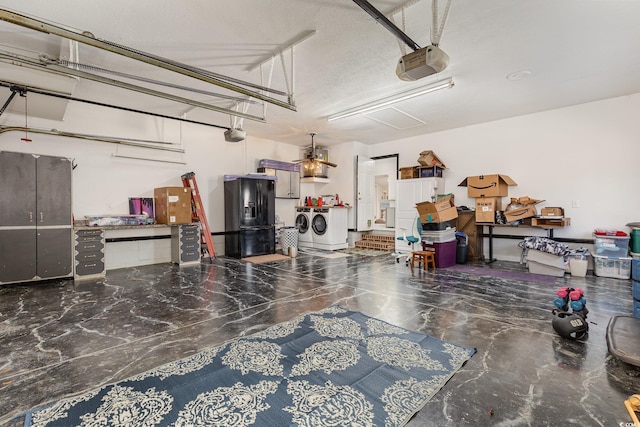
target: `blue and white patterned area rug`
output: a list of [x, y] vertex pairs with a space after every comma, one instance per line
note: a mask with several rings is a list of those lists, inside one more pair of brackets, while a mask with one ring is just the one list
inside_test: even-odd
[[259, 333], [237, 339], [128, 379], [27, 413], [26, 426], [265, 426], [400, 426], [406, 424], [476, 351], [442, 341], [424, 334], [413, 332], [338, 306], [331, 306], [325, 310], [301, 316], [291, 321], [273, 326]]

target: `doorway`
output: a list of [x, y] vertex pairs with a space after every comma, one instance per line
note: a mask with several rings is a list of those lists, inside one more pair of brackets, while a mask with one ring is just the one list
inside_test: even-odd
[[374, 161], [375, 173], [374, 190], [375, 198], [374, 204], [375, 214], [375, 218], [373, 226], [373, 230], [384, 231], [393, 231], [395, 227], [395, 204], [396, 182], [399, 176], [399, 154], [380, 156], [370, 158]]

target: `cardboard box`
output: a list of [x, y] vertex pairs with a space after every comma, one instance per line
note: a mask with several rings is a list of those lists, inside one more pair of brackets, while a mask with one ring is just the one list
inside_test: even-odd
[[[511, 222], [533, 217], [537, 215], [537, 210], [535, 205], [544, 201], [545, 200], [541, 200], [533, 199], [527, 196], [517, 198], [511, 198], [510, 204], [506, 209], [504, 213], [506, 221]], [[511, 208], [515, 207], [515, 209], [509, 209]]]
[[170, 225], [181, 224], [188, 224], [192, 223], [192, 212], [191, 189], [184, 187], [163, 187], [154, 189], [155, 213], [155, 218], [157, 223]]
[[432, 150], [428, 150], [420, 153], [420, 157], [418, 159], [418, 163], [423, 166], [438, 166], [444, 169], [447, 167], [444, 164], [436, 154]]
[[419, 214], [422, 223], [438, 223], [452, 220], [458, 217], [457, 210], [454, 203], [454, 195], [450, 194], [439, 198], [435, 203], [429, 202], [416, 203], [416, 208]]
[[537, 215], [537, 210], [535, 205], [531, 204], [524, 207], [507, 211], [503, 211], [507, 222], [511, 222], [527, 218], [533, 217]]
[[508, 187], [518, 185], [511, 178], [505, 175], [497, 174], [490, 175], [484, 175], [467, 177], [458, 185], [468, 187], [468, 197], [503, 197], [508, 195]]
[[422, 167], [418, 167], [418, 172], [419, 178], [438, 177], [442, 177], [443, 175], [443, 168], [438, 166], [430, 166], [428, 167], [424, 166]]
[[400, 175], [400, 179], [409, 179], [418, 178], [418, 167], [414, 166], [410, 167], [403, 167], [399, 169]]
[[559, 207], [545, 207], [541, 209], [541, 216], [544, 217], [562, 217], [564, 216], [564, 212], [563, 208]]
[[516, 198], [511, 198], [511, 199], [510, 203], [515, 204], [523, 205], [536, 204], [543, 202], [544, 200], [533, 199], [527, 196]]
[[534, 217], [530, 219], [530, 225], [535, 227], [548, 228], [560, 228], [570, 226], [570, 218], [548, 218], [540, 217], [536, 218]]
[[476, 218], [476, 222], [481, 223], [495, 223], [496, 211], [500, 211], [502, 208], [502, 197], [480, 197], [476, 199], [475, 208]]

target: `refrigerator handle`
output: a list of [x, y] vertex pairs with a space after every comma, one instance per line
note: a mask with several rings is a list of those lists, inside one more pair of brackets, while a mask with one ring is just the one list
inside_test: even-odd
[[261, 217], [262, 215], [262, 201], [263, 203], [262, 196], [262, 184], [259, 182], [256, 183], [257, 198], [258, 212], [258, 216]]

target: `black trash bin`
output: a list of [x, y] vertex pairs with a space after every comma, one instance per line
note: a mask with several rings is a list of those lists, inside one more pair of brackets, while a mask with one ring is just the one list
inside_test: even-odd
[[468, 236], [464, 233], [460, 232], [456, 232], [455, 234], [457, 242], [456, 253], [456, 263], [460, 264], [464, 264], [467, 262], [468, 248]]

